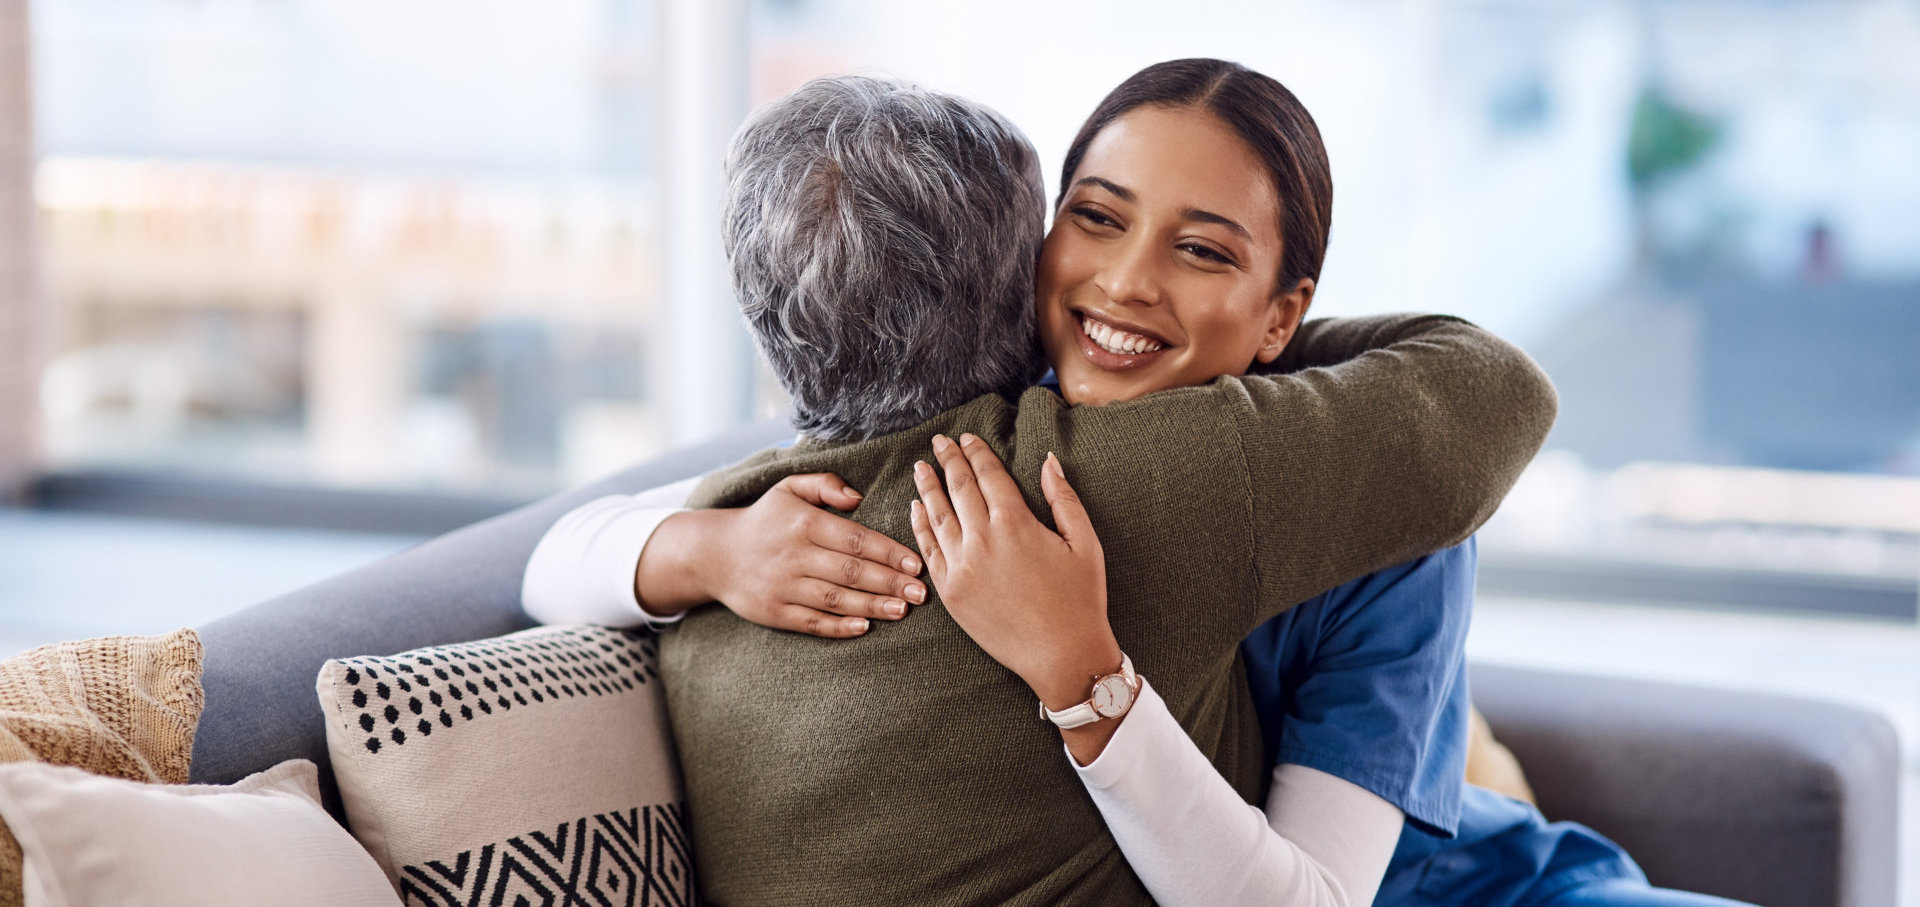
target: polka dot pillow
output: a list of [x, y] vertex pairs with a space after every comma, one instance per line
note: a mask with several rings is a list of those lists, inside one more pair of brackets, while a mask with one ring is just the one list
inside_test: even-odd
[[686, 809], [655, 667], [657, 650], [651, 633], [584, 627], [544, 627], [490, 640], [420, 649], [391, 656], [341, 659], [325, 663], [317, 681], [334, 771], [352, 832], [384, 870], [407, 905], [593, 903], [674, 905], [695, 903]]

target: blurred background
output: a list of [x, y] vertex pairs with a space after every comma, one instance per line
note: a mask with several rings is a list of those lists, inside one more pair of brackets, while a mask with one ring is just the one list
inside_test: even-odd
[[1101, 95], [1144, 64], [1182, 55], [1232, 58], [1285, 81], [1316, 115], [1333, 162], [1339, 203], [1315, 316], [1432, 309], [1467, 316], [1528, 348], [1561, 388], [1562, 416], [1545, 452], [1486, 531], [1475, 657], [1830, 695], [1882, 708], [1920, 745], [1920, 130], [1920, 0], [1302, 0], [1194, 5], [987, 0], [961, 5], [842, 0], [11, 0], [0, 26], [0, 283], [0, 476], [31, 508], [0, 510], [0, 640], [9, 651], [57, 637], [189, 624], [388, 552], [437, 532], [781, 411], [782, 402], [734, 315], [718, 246], [719, 155], [746, 111], [820, 73], [886, 71], [988, 102], [1026, 129], [1050, 168]]

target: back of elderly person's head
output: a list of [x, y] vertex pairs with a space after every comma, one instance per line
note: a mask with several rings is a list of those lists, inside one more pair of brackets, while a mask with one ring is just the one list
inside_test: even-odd
[[1044, 230], [1044, 193], [1037, 154], [1021, 132], [993, 110], [963, 99], [885, 78], [845, 76], [817, 79], [758, 111], [734, 139], [726, 162], [730, 186], [724, 236], [736, 294], [762, 349], [794, 401], [798, 430], [826, 440], [855, 440], [902, 430], [987, 392], [1016, 396], [1045, 369], [1034, 334], [1033, 278]]

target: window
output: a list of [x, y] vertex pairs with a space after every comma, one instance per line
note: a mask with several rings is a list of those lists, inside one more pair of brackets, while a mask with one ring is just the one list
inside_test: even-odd
[[53, 340], [41, 404], [54, 465], [131, 463], [391, 487], [431, 486], [538, 494], [777, 409], [779, 394], [745, 348], [715, 246], [718, 155], [744, 110], [821, 73], [878, 69], [979, 98], [1023, 125], [1051, 167], [1098, 98], [1145, 63], [1189, 54], [1233, 58], [1285, 81], [1316, 115], [1334, 163], [1340, 205], [1315, 315], [1418, 309], [1461, 313], [1523, 344], [1557, 380], [1564, 407], [1549, 449], [1486, 532], [1488, 560], [1564, 571], [1568, 559], [1845, 577], [1911, 600], [1920, 554], [1920, 483], [1920, 238], [1919, 15], [1910, 4], [1557, 3], [1241, 4], [1171, 17], [1159, 6], [989, 0], [962, 8], [856, 0], [567, 0], [538, 6], [314, 0], [75, 0], [34, 4], [35, 94], [42, 159], [35, 182]]
[[[41, 157], [35, 184], [52, 343], [41, 394], [48, 454], [55, 467], [118, 464], [361, 486], [472, 489], [533, 495], [634, 462], [678, 439], [665, 408], [680, 388], [647, 371], [665, 344], [662, 136], [663, 8], [649, 0], [572, 0], [530, 7], [515, 4], [133, 0], [83, 0], [33, 6], [35, 91]], [[720, 427], [751, 416], [749, 398], [714, 420]]]
[[1586, 578], [1583, 595], [1734, 597], [1815, 577], [1801, 604], [1913, 616], [1920, 563], [1920, 324], [1920, 152], [1920, 15], [1909, 5], [1638, 3], [1239, 4], [1176, 15], [1142, 5], [988, 2], [966, 10], [856, 0], [759, 4], [754, 52], [756, 97], [769, 99], [816, 73], [868, 67], [984, 99], [1027, 130], [1051, 168], [1099, 97], [1132, 72], [1156, 60], [1201, 55], [1233, 59], [1282, 80], [1313, 110], [1330, 151], [1338, 189], [1332, 241], [1314, 315], [1416, 310], [1459, 312], [1535, 353], [1562, 391], [1562, 415], [1548, 449], [1483, 535], [1490, 583]]

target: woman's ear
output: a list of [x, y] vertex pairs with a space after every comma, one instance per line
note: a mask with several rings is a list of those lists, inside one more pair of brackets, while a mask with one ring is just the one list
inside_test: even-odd
[[1268, 323], [1261, 346], [1255, 357], [1261, 364], [1269, 364], [1275, 361], [1296, 332], [1310, 306], [1315, 289], [1315, 282], [1310, 278], [1303, 278], [1290, 289], [1273, 297], [1268, 313]]

